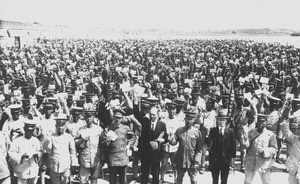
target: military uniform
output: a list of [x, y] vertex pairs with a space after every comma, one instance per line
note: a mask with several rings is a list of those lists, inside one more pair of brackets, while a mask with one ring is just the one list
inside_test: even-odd
[[[39, 169], [38, 161], [41, 156], [41, 146], [39, 140], [35, 137], [31, 136], [30, 138], [26, 138], [26, 134], [22, 136], [15, 139], [12, 143], [8, 153], [9, 153], [9, 157], [14, 171], [14, 175], [18, 178], [18, 184], [27, 183], [31, 184], [35, 184], [37, 181]], [[31, 120], [25, 120], [25, 122], [24, 129], [32, 131], [35, 130], [36, 123]], [[22, 159], [26, 153], [27, 157], [28, 158]]]
[[0, 180], [2, 184], [9, 184], [11, 183], [10, 179], [10, 175], [9, 166], [7, 160], [8, 150], [10, 146], [11, 143], [9, 137], [1, 132], [0, 130], [0, 155], [1, 153], [0, 160]]

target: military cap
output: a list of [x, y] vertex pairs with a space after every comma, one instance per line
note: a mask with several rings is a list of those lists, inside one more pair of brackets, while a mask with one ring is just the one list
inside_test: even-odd
[[42, 103], [44, 104], [43, 105], [44, 109], [51, 109], [55, 106], [54, 105], [52, 102], [46, 101]]
[[94, 94], [92, 93], [85, 93], [84, 95], [86, 99], [90, 99], [93, 98]]
[[194, 86], [192, 92], [192, 93], [196, 93], [200, 91], [201, 87], [199, 86]]
[[164, 88], [160, 91], [163, 93], [168, 93], [170, 91], [166, 88]]
[[112, 94], [112, 98], [113, 100], [116, 99], [122, 99], [122, 95], [123, 96], [120, 92], [115, 92]]
[[269, 101], [277, 102], [281, 101], [281, 99], [274, 96], [268, 96]]
[[151, 108], [152, 107], [152, 103], [147, 100], [141, 100], [141, 106], [147, 108]]
[[189, 109], [188, 109], [182, 112], [186, 113], [185, 114], [185, 115], [192, 116], [196, 117], [198, 113], [198, 111], [196, 107], [194, 106], [190, 106]]
[[177, 95], [174, 91], [170, 91], [168, 95], [168, 98], [172, 100], [176, 98], [177, 96]]
[[83, 111], [83, 107], [74, 106], [70, 108], [72, 109], [71, 110], [72, 114], [81, 114]]
[[182, 85], [180, 85], [179, 84], [178, 89], [184, 89], [186, 87]]
[[85, 109], [84, 111], [83, 109], [83, 113], [86, 115], [94, 115], [96, 111], [94, 110], [89, 110]]
[[28, 98], [23, 98], [21, 99], [23, 106], [25, 104], [30, 105], [30, 100], [32, 99]]
[[224, 93], [219, 96], [222, 98], [230, 98], [230, 94], [226, 93]]
[[21, 110], [21, 106], [22, 108], [21, 104], [12, 104], [7, 107], [10, 108], [12, 112], [13, 111], [17, 111]]
[[53, 118], [56, 120], [69, 120], [68, 116], [66, 115], [68, 114], [60, 113], [55, 117]]
[[174, 101], [177, 105], [178, 103], [178, 106], [182, 106], [187, 102], [181, 99], [174, 99]]
[[85, 102], [85, 100], [79, 99], [80, 100], [75, 100], [77, 108], [78, 107], [83, 107]]
[[153, 96], [149, 97], [146, 99], [153, 104], [154, 103], [158, 102], [159, 100], [157, 97]]
[[35, 130], [37, 122], [35, 120], [31, 119], [29, 119], [25, 118], [24, 121], [24, 129], [29, 130]]
[[39, 99], [43, 100], [45, 97], [44, 95], [40, 94], [35, 94], [36, 98]]
[[257, 114], [257, 121], [260, 122], [266, 122], [268, 119], [268, 115], [262, 114]]
[[173, 102], [167, 102], [166, 105], [168, 109], [174, 109], [178, 107], [178, 104]]
[[30, 90], [30, 88], [29, 84], [24, 84], [26, 85], [23, 85], [21, 89], [22, 91], [26, 90]]
[[194, 93], [196, 92], [190, 94], [193, 99], [197, 98], [201, 95], [198, 93]]
[[126, 115], [125, 111], [121, 109], [114, 109], [113, 112], [116, 117], [116, 115], [119, 116], [121, 115], [122, 116]]
[[55, 93], [56, 94], [57, 93], [53, 90], [48, 90], [46, 91], [47, 97], [53, 97]]
[[242, 94], [236, 94], [235, 97], [237, 99], [244, 99], [244, 95]]

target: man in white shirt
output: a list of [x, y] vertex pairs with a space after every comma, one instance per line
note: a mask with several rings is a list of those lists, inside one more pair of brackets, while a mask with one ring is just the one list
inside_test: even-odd
[[[161, 121], [165, 122], [167, 129], [167, 135], [174, 134], [178, 128], [185, 126], [185, 122], [180, 120], [180, 118], [178, 117], [176, 112], [177, 108], [178, 105], [176, 103], [172, 102], [167, 102], [166, 105], [168, 112], [168, 117], [167, 117]], [[168, 143], [166, 143], [163, 147], [164, 151], [163, 156], [161, 168], [161, 179], [163, 183], [164, 181], [164, 176], [166, 172], [167, 168], [168, 159], [170, 158], [174, 175], [174, 179], [176, 179], [177, 178], [176, 169], [174, 161], [175, 155], [178, 149], [179, 144], [177, 144], [173, 146]]]
[[60, 114], [55, 118], [56, 122], [56, 132], [47, 138], [44, 143], [44, 150], [49, 154], [47, 162], [47, 166], [50, 170], [50, 174], [51, 180], [53, 184], [65, 184], [69, 183], [70, 171], [70, 167], [73, 172], [78, 165], [78, 160], [76, 156], [76, 152], [75, 143], [73, 137], [69, 134], [65, 132], [66, 128], [66, 124], [68, 120], [67, 114]]
[[19, 104], [13, 104], [7, 107], [10, 109], [10, 118], [7, 120], [5, 122], [3, 126], [2, 130], [6, 135], [10, 135], [9, 136], [12, 141], [18, 137], [23, 135], [24, 133], [23, 126], [24, 128], [24, 123], [22, 119], [23, 118], [20, 118], [21, 105]]
[[33, 133], [36, 128], [36, 122], [34, 122], [34, 120], [25, 119], [24, 129], [25, 133], [23, 136], [17, 138], [13, 141], [11, 146], [9, 150], [9, 157], [11, 161], [14, 172], [14, 174], [17, 178], [18, 184], [35, 184], [37, 183], [39, 167], [38, 165], [39, 159], [41, 155], [41, 151], [40, 148], [41, 148], [39, 140], [35, 137], [33, 137]]
[[91, 177], [91, 184], [96, 184], [101, 172], [101, 165], [103, 160], [104, 154], [104, 148], [102, 151], [100, 148], [99, 141], [100, 137], [104, 137], [104, 132], [102, 128], [95, 124], [95, 114], [94, 116], [95, 111], [89, 110], [90, 111], [85, 110], [84, 114], [86, 125], [80, 128], [77, 134], [78, 137], [75, 138], [75, 142], [77, 146], [79, 154], [79, 159], [80, 169], [79, 174], [81, 179], [81, 183], [85, 184]]

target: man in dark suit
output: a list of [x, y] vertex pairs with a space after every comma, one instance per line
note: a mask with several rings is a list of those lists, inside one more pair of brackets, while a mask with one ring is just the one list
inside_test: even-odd
[[166, 143], [168, 136], [166, 132], [166, 124], [159, 120], [158, 116], [158, 112], [159, 112], [157, 107], [152, 107], [150, 111], [150, 119], [144, 118], [142, 122], [142, 131], [140, 140], [139, 144], [139, 148], [141, 163], [141, 184], [148, 184], [150, 170], [151, 168], [152, 180], [152, 184], [159, 184], [160, 162], [162, 160], [163, 152], [162, 145]]
[[229, 174], [230, 166], [234, 163], [234, 159], [236, 156], [236, 146], [235, 137], [233, 129], [229, 128], [226, 127], [226, 123], [229, 117], [227, 115], [227, 109], [220, 109], [216, 118], [217, 120], [217, 127], [211, 129], [209, 136], [209, 138], [211, 142], [211, 148], [209, 152], [209, 160], [212, 171], [213, 184], [218, 184], [219, 176], [221, 171], [221, 184], [227, 184], [228, 174]]

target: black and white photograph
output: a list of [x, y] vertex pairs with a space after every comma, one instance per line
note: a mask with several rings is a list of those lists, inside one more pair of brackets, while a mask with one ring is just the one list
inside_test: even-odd
[[294, 0], [84, 0], [0, 0], [0, 184], [234, 184], [300, 184], [300, 0]]

